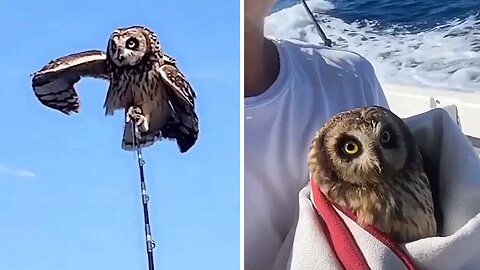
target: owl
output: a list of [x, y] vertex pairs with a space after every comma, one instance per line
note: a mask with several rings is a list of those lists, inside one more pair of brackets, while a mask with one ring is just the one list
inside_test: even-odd
[[126, 122], [131, 119], [138, 128], [140, 139], [134, 143], [133, 133], [129, 124], [125, 124], [121, 146], [125, 151], [133, 150], [135, 145], [146, 147], [153, 145], [155, 141], [165, 138], [176, 141], [181, 153], [187, 152], [195, 143], [198, 137], [198, 119], [195, 109], [196, 94], [188, 81], [177, 66], [176, 60], [163, 52], [155, 33], [146, 27], [140, 26], [132, 26], [116, 29], [111, 33], [106, 48], [106, 52], [99, 50], [90, 50], [68, 55], [53, 60], [32, 75], [32, 87], [35, 95], [42, 104], [68, 115], [73, 112], [78, 113], [80, 109], [80, 100], [74, 86], [83, 77], [95, 78], [110, 81], [104, 104], [105, 115], [113, 115], [116, 110], [123, 110]]
[[360, 225], [372, 225], [398, 243], [405, 243], [428, 237], [433, 237], [437, 235], [437, 225], [434, 215], [434, 207], [429, 180], [424, 170], [422, 157], [414, 138], [406, 124], [397, 116], [386, 108], [375, 106], [371, 106], [339, 113], [331, 118], [316, 134], [311, 144], [308, 156], [308, 165], [311, 176], [330, 202], [353, 213]]

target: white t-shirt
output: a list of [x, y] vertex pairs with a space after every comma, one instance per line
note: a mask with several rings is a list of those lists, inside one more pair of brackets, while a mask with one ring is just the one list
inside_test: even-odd
[[277, 79], [270, 88], [259, 96], [245, 98], [245, 206], [244, 210], [245, 226], [245, 270], [268, 270], [272, 268], [273, 262], [288, 232], [292, 227], [297, 217], [299, 192], [308, 182], [307, 154], [310, 143], [315, 133], [328, 118], [341, 111], [368, 105], [388, 106], [383, 92], [378, 82], [372, 66], [367, 60], [355, 53], [297, 41], [273, 40], [278, 50], [280, 59], [280, 71]]

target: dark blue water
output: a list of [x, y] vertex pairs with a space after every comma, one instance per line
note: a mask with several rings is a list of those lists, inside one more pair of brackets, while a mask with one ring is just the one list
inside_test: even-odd
[[[328, 38], [333, 39], [334, 47], [354, 51], [366, 57], [374, 66], [381, 82], [405, 84], [471, 91], [480, 91], [480, 0], [462, 0], [456, 1], [430, 0], [310, 0], [307, 2]], [[280, 0], [275, 6], [266, 22], [266, 34], [283, 38], [297, 39], [314, 43], [322, 42], [311, 21], [299, 0]]]
[[[397, 25], [414, 26], [420, 28], [429, 28], [441, 25], [453, 19], [464, 19], [470, 16], [479, 16], [480, 12], [480, 0], [462, 0], [456, 1], [434, 0], [356, 0], [332, 0], [331, 2], [336, 8], [324, 13], [336, 17], [337, 17], [348, 23], [356, 21], [376, 21], [382, 26], [387, 27], [393, 25]], [[280, 0], [273, 9], [276, 11], [300, 3], [300, 1], [290, 0]]]
[[345, 21], [350, 22], [356, 20], [375, 20], [387, 25], [394, 24], [403, 24], [427, 27], [428, 28], [442, 24], [455, 18], [464, 19], [472, 15], [477, 15], [480, 10], [480, 1], [476, 0], [445, 1], [443, 0], [412, 0], [400, 1], [384, 0], [380, 1], [364, 0], [351, 1], [347, 0], [334, 1], [336, 8], [331, 15], [341, 17]]

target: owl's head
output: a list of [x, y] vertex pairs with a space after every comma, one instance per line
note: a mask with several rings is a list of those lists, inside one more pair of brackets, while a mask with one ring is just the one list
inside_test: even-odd
[[387, 179], [401, 172], [414, 162], [418, 162], [419, 153], [412, 134], [404, 122], [397, 116], [387, 109], [375, 106], [371, 106], [340, 113], [331, 118], [319, 131], [312, 144], [310, 154], [310, 159], [314, 158], [317, 164], [321, 164], [321, 170], [327, 170], [335, 175], [336, 179], [356, 184], [367, 184]]
[[160, 44], [154, 32], [145, 27], [139, 26], [131, 26], [129, 27], [116, 29], [110, 36], [107, 47], [107, 56], [117, 67], [128, 66], [134, 66], [138, 64], [143, 60], [149, 57], [156, 56], [157, 54], [161, 54]]

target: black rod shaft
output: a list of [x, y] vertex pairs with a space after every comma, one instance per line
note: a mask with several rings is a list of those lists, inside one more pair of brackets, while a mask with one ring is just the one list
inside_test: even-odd
[[150, 224], [148, 206], [148, 202], [149, 198], [146, 187], [144, 176], [144, 169], [143, 165], [145, 163], [142, 156], [141, 151], [138, 151], [138, 160], [140, 171], [141, 191], [142, 195], [142, 199], [144, 218], [146, 244], [148, 263], [148, 270], [154, 270], [154, 266], [153, 253], [154, 243], [152, 238]]
[[144, 172], [144, 166], [145, 162], [142, 154], [141, 147], [137, 143], [137, 134], [138, 134], [136, 125], [133, 120], [132, 123], [134, 134], [133, 133], [134, 138], [133, 139], [136, 146], [137, 155], [140, 177], [140, 183], [142, 199], [143, 211], [144, 217], [145, 235], [147, 256], [148, 262], [148, 270], [154, 270], [153, 250], [155, 246], [155, 243], [152, 237], [150, 222], [149, 217], [148, 205], [149, 197], [146, 186]]
[[327, 47], [332, 47], [332, 41], [329, 39], [328, 39], [326, 35], [321, 28], [316, 19], [314, 15], [310, 9], [306, 2], [306, 0], [301, 0], [302, 3], [305, 9], [314, 23], [316, 29], [318, 33]]

